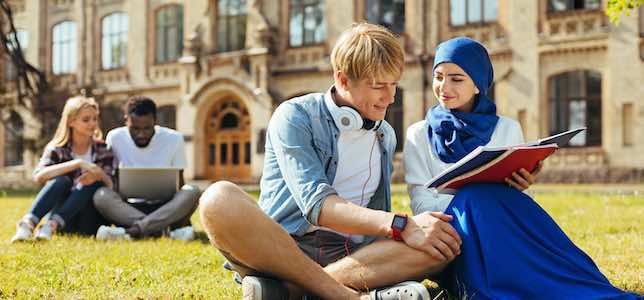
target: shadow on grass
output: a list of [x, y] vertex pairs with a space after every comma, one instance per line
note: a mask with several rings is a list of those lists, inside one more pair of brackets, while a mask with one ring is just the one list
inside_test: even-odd
[[207, 234], [203, 231], [195, 231], [195, 237], [194, 241], [198, 241], [204, 244], [210, 244], [209, 238], [208, 238]]

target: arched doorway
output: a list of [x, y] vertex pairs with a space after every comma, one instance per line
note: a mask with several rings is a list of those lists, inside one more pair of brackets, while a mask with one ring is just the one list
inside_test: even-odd
[[208, 114], [206, 121], [205, 156], [207, 164], [206, 171], [206, 178], [213, 180], [227, 180], [243, 182], [250, 181], [251, 173], [250, 119], [248, 111], [245, 105], [239, 100], [232, 98], [224, 98], [213, 105]]

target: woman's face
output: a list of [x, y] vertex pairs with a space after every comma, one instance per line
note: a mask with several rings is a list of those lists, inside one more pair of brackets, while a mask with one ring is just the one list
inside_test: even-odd
[[71, 119], [69, 126], [76, 134], [89, 137], [93, 135], [98, 125], [98, 113], [96, 109], [92, 107], [85, 107], [78, 112], [75, 117]]
[[456, 110], [464, 112], [471, 112], [473, 108], [475, 94], [480, 93], [472, 80], [461, 67], [453, 63], [441, 63], [434, 69], [433, 84], [433, 91], [435, 96], [444, 108]]

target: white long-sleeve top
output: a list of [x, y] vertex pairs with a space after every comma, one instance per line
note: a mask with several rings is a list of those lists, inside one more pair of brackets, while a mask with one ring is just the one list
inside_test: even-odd
[[[429, 141], [428, 134], [428, 122], [425, 120], [412, 124], [407, 130], [403, 155], [404, 159], [405, 175], [405, 179], [411, 200], [411, 208], [414, 215], [420, 214], [425, 211], [437, 211], [444, 212], [452, 200], [453, 195], [443, 194], [436, 193], [425, 188], [424, 185], [426, 183], [445, 169], [452, 165], [451, 163], [444, 163], [433, 150]], [[497, 125], [487, 146], [510, 146], [520, 144], [524, 142], [523, 136], [520, 124], [511, 118], [500, 116]]]

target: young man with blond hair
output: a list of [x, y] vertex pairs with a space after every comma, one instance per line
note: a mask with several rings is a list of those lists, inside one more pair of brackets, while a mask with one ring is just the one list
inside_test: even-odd
[[341, 35], [331, 53], [334, 83], [326, 93], [313, 93], [285, 101], [275, 110], [268, 127], [264, 166], [259, 204], [235, 184], [221, 181], [210, 186], [201, 197], [200, 216], [205, 229], [212, 243], [228, 260], [233, 269], [244, 277], [242, 285], [245, 299], [283, 299], [300, 288], [325, 299], [428, 299], [427, 290], [420, 284], [409, 280], [438, 272], [460, 252], [460, 237], [448, 223], [452, 217], [441, 213], [426, 213], [412, 217], [391, 212], [390, 184], [396, 140], [392, 127], [383, 120], [388, 106], [393, 103], [397, 84], [402, 75], [404, 63], [403, 51], [394, 35], [381, 26], [361, 23], [353, 26]]

